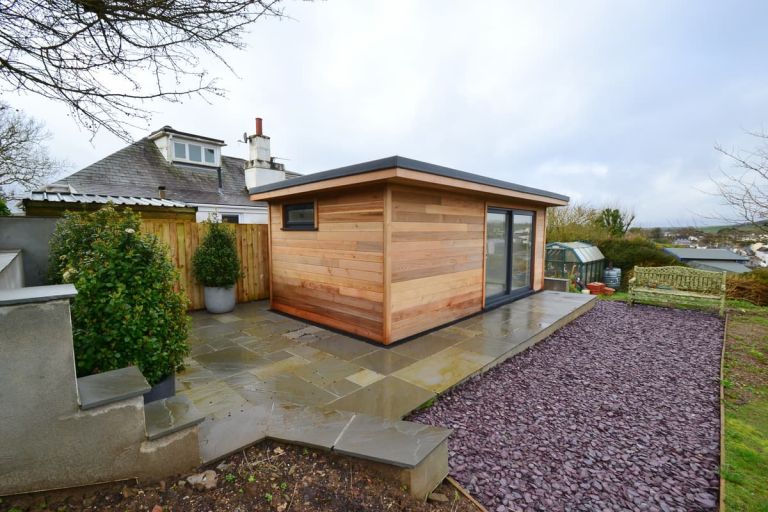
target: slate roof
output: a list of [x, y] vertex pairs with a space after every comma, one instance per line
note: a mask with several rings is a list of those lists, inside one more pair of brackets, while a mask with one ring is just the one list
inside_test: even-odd
[[725, 249], [706, 249], [684, 248], [666, 248], [663, 250], [681, 260], [710, 260], [733, 261], [748, 261], [747, 257], [734, 253]]
[[709, 260], [690, 260], [686, 262], [689, 266], [703, 270], [718, 271], [724, 271], [734, 273], [746, 273], [751, 271], [751, 269], [742, 264], [735, 261]]
[[[166, 186], [166, 199], [185, 203], [229, 205], [236, 206], [263, 206], [267, 203], [251, 201], [245, 186], [244, 169], [246, 160], [222, 155], [221, 162], [223, 189], [222, 194], [218, 193], [218, 176], [215, 168], [207, 168], [168, 162], [153, 141], [144, 138], [56, 182], [56, 184], [69, 184], [77, 193], [107, 195], [143, 197], [158, 197], [158, 186]], [[286, 172], [286, 176], [297, 176], [297, 174]]]
[[343, 177], [363, 174], [384, 169], [399, 168], [417, 171], [439, 176], [457, 179], [469, 182], [501, 188], [518, 192], [532, 194], [564, 201], [569, 201], [568, 197], [560, 194], [517, 184], [484, 176], [395, 155], [390, 157], [306, 175], [294, 179], [273, 183], [249, 189], [251, 194], [255, 194], [274, 191], [296, 186]]

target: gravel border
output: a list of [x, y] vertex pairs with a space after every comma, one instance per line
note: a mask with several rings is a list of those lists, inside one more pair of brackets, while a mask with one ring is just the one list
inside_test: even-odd
[[660, 510], [665, 511], [716, 510], [718, 498], [719, 422], [719, 371], [724, 325], [722, 318], [707, 313], [601, 301], [593, 309], [536, 346], [441, 396], [433, 407], [413, 415], [408, 419], [455, 429], [450, 439], [450, 474], [491, 510]]

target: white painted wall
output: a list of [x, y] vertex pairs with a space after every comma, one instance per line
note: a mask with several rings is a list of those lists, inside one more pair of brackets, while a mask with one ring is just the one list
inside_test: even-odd
[[261, 207], [240, 208], [222, 205], [197, 205], [196, 222], [204, 222], [211, 216], [220, 221], [220, 215], [239, 215], [239, 224], [267, 224], [268, 220], [267, 207]]

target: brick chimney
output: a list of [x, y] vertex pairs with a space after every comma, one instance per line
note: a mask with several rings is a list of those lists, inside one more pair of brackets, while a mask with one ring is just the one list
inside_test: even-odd
[[262, 118], [256, 118], [255, 123], [255, 134], [246, 137], [249, 147], [249, 159], [246, 164], [245, 169], [245, 182], [248, 189], [259, 186], [284, 180], [285, 176], [284, 165], [274, 162], [274, 158], [271, 155], [270, 138], [263, 134], [263, 122]]

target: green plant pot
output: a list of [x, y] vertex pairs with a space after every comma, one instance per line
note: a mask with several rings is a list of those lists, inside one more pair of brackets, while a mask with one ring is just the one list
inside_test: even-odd
[[234, 309], [236, 303], [235, 288], [236, 287], [232, 286], [227, 288], [221, 287], [204, 287], [204, 295], [206, 310], [210, 313], [218, 314], [230, 312]]

